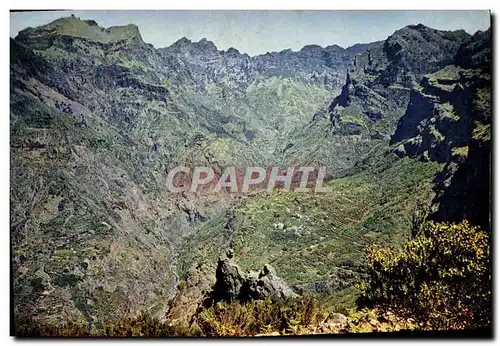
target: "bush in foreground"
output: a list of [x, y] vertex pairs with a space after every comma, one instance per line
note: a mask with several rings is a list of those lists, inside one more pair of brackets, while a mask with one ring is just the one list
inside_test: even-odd
[[175, 325], [171, 325], [166, 322], [163, 322], [146, 312], [142, 312], [136, 317], [126, 317], [115, 320], [104, 325], [103, 329], [94, 329], [90, 330], [87, 324], [71, 322], [61, 326], [49, 326], [33, 321], [18, 321], [16, 331], [16, 336], [23, 337], [36, 337], [40, 336], [61, 337], [175, 337], [196, 336], [200, 335], [199, 329]]
[[281, 334], [300, 334], [307, 331], [309, 327], [317, 325], [323, 321], [328, 314], [321, 308], [318, 302], [312, 295], [307, 294], [299, 298], [268, 298], [265, 300], [257, 300], [245, 303], [234, 301], [230, 303], [225, 303], [219, 302], [208, 308], [201, 311], [198, 316], [198, 324], [202, 330], [202, 334], [208, 336], [247, 336], [277, 332]]
[[424, 225], [415, 236], [400, 249], [376, 246], [368, 247], [367, 256], [369, 271], [369, 279], [360, 285], [362, 292], [359, 301], [360, 306], [376, 306], [386, 311], [390, 311], [415, 320], [421, 328], [437, 330], [442, 329], [459, 329], [487, 327], [491, 322], [491, 290], [489, 237], [486, 233], [464, 221], [459, 224], [436, 223], [430, 222]]

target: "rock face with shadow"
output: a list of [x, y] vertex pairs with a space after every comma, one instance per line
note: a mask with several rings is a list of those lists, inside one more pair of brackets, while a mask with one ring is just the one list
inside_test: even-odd
[[232, 261], [232, 253], [230, 250], [226, 256], [219, 259], [216, 271], [216, 281], [211, 296], [214, 301], [224, 301], [229, 302], [234, 300], [245, 301], [264, 299], [268, 297], [278, 297], [285, 298], [298, 296], [294, 292], [277, 274], [274, 268], [267, 263], [260, 272], [251, 272], [247, 274], [242, 271], [237, 264]]
[[[10, 231], [12, 242], [13, 302], [16, 316], [29, 316], [49, 325], [82, 319], [93, 328], [106, 322], [147, 309], [160, 315], [180, 277], [188, 280], [177, 291], [186, 293], [176, 308], [168, 308], [169, 314], [179, 319], [197, 301], [213, 291], [217, 300], [246, 300], [295, 295], [268, 264], [258, 273], [244, 273], [228, 257], [217, 262], [218, 252], [207, 267], [193, 263], [232, 239], [212, 236], [224, 232], [227, 212], [235, 202], [231, 196], [172, 195], [166, 190], [166, 175], [174, 166], [211, 166], [217, 171], [228, 166], [326, 166], [328, 177], [337, 176], [371, 154], [375, 145], [386, 145], [410, 99], [414, 100], [395, 135], [401, 154], [444, 161], [451, 154], [452, 160], [439, 183], [439, 206], [436, 211], [440, 218], [458, 217], [483, 209], [480, 196], [488, 191], [487, 168], [489, 164], [489, 72], [482, 67], [489, 43], [475, 35], [471, 41], [465, 31], [444, 32], [417, 25], [400, 29], [384, 41], [350, 47], [308, 45], [299, 51], [284, 50], [251, 57], [232, 48], [222, 51], [207, 39], [195, 43], [185, 38], [163, 49], [144, 42], [136, 25], [102, 28], [95, 21], [64, 17], [41, 27], [24, 29], [10, 44]], [[473, 186], [482, 186], [476, 204], [466, 207]], [[303, 288], [329, 291], [338, 285], [307, 284]], [[421, 91], [409, 91], [428, 73], [442, 73], [424, 78]], [[471, 135], [471, 142], [462, 143], [458, 130]], [[179, 245], [185, 239], [200, 239], [186, 248]], [[214, 233], [198, 238], [206, 224]], [[449, 130], [447, 124], [463, 124]], [[250, 243], [258, 241], [250, 237], [243, 239]]]
[[491, 62], [491, 30], [477, 32], [460, 46], [451, 64], [434, 73], [424, 76], [420, 84], [412, 90], [408, 107], [403, 117], [399, 120], [395, 134], [391, 137], [391, 144], [395, 146], [394, 153], [400, 156], [418, 157], [422, 160], [429, 160], [445, 163], [444, 170], [435, 178], [435, 190], [437, 194], [432, 207], [431, 220], [457, 222], [467, 218], [472, 224], [479, 225], [486, 229], [490, 228], [490, 213], [491, 139]]
[[407, 26], [397, 31], [382, 42], [354, 58], [348, 69], [346, 81], [341, 93], [333, 102], [330, 107], [331, 119], [334, 128], [341, 133], [356, 134], [363, 132], [388, 138], [393, 133], [395, 124], [408, 104], [411, 88], [418, 84], [425, 74], [434, 72], [452, 62], [455, 55], [460, 46], [470, 36], [464, 31], [439, 31], [420, 24]]

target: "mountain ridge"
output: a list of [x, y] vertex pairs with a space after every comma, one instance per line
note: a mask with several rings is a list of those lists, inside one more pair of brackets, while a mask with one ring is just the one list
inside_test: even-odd
[[[20, 31], [14, 39], [21, 40], [28, 36], [48, 34], [55, 34], [63, 36], [72, 36], [91, 40], [103, 43], [109, 43], [121, 40], [132, 40], [137, 39], [140, 43], [150, 44], [144, 42], [138, 26], [134, 24], [127, 24], [105, 28], [100, 26], [97, 22], [91, 19], [86, 20], [73, 16], [58, 18], [50, 23], [35, 28], [29, 27]], [[280, 53], [288, 51], [295, 53], [314, 47], [318, 47], [325, 51], [337, 50], [354, 51], [359, 52], [364, 50], [364, 46], [368, 46], [381, 41], [377, 41], [369, 43], [357, 43], [344, 48], [336, 44], [323, 47], [317, 44], [308, 44], [296, 51], [289, 48], [285, 48], [280, 50], [252, 55], [245, 53], [242, 54], [251, 57], [255, 57], [269, 54]], [[197, 41], [188, 38], [184, 36], [180, 38], [168, 46], [162, 47], [155, 47], [155, 49], [167, 49], [173, 46], [202, 43], [215, 46], [218, 52], [240, 51], [235, 47], [230, 47], [225, 50], [219, 50], [214, 43], [214, 42], [205, 37]]]
[[[307, 45], [297, 52], [286, 50], [251, 57], [232, 48], [220, 52], [212, 41], [181, 39], [166, 49], [144, 43], [136, 26], [102, 29], [94, 22], [73, 18], [26, 31], [11, 41], [11, 227], [13, 258], [14, 304], [18, 315], [32, 316], [48, 324], [57, 324], [62, 320], [84, 320], [95, 329], [107, 321], [146, 309], [163, 318], [173, 297], [184, 305], [190, 299], [176, 296], [178, 285], [199, 262], [207, 261], [207, 266], [229, 247], [233, 247], [244, 270], [259, 268], [268, 261], [285, 280], [301, 290], [322, 290], [352, 298], [352, 286], [363, 273], [362, 254], [365, 246], [376, 241], [398, 244], [411, 230], [410, 214], [420, 200], [431, 203], [434, 175], [442, 170], [443, 161], [424, 160], [408, 151], [398, 157], [389, 140], [407, 109], [418, 76], [443, 70], [459, 52], [475, 65], [482, 60], [476, 51], [482, 47], [461, 32], [449, 34], [422, 27], [406, 28], [387, 40], [348, 47]], [[312, 196], [280, 192], [239, 197], [228, 194], [170, 194], [165, 186], [166, 174], [175, 166], [211, 166], [218, 175], [228, 166], [326, 166], [332, 194]], [[211, 284], [205, 277], [197, 277], [204, 289]], [[199, 298], [204, 296], [195, 290], [188, 295]], [[412, 55], [428, 46], [428, 53]], [[406, 132], [402, 139], [413, 138]]]

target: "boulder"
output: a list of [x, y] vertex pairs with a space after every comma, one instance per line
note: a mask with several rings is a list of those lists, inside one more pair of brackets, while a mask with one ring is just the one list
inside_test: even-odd
[[211, 296], [214, 301], [231, 301], [235, 300], [246, 301], [260, 299], [264, 299], [271, 296], [284, 298], [289, 297], [296, 297], [297, 295], [277, 274], [275, 269], [267, 263], [260, 272], [251, 272], [246, 275], [232, 259], [234, 252], [230, 249], [226, 256], [219, 259], [216, 271], [216, 281]]
[[240, 299], [245, 300], [264, 299], [270, 296], [277, 296], [282, 298], [293, 297], [297, 296], [290, 287], [286, 285], [282, 279], [277, 274], [274, 268], [267, 263], [262, 270], [258, 274], [254, 273], [250, 273], [247, 277], [244, 287], [240, 295]]
[[338, 313], [333, 313], [332, 311], [322, 325], [322, 326], [324, 330], [331, 331], [341, 331], [347, 328], [348, 326], [348, 319], [345, 315]]
[[216, 280], [212, 294], [215, 301], [231, 301], [238, 298], [245, 279], [241, 269], [229, 257], [223, 258], [224, 257], [219, 258], [216, 273]]

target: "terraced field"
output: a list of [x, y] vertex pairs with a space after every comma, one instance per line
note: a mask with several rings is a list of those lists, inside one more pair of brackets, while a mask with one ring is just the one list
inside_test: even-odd
[[242, 200], [224, 215], [203, 224], [198, 232], [181, 241], [181, 272], [185, 273], [195, 260], [202, 258], [208, 261], [215, 261], [219, 253], [230, 247], [234, 248], [236, 260], [245, 270], [257, 270], [267, 263], [271, 263], [289, 284], [304, 284], [327, 280], [342, 281], [348, 286], [362, 274], [365, 246], [376, 242], [397, 245], [410, 234], [412, 214], [421, 202], [429, 202], [432, 197], [431, 182], [440, 165], [434, 163], [417, 161], [409, 158], [399, 159], [384, 149], [378, 149], [369, 161], [363, 163], [348, 176], [330, 181], [332, 192], [325, 194], [319, 194], [275, 191], [271, 194], [263, 193]]

